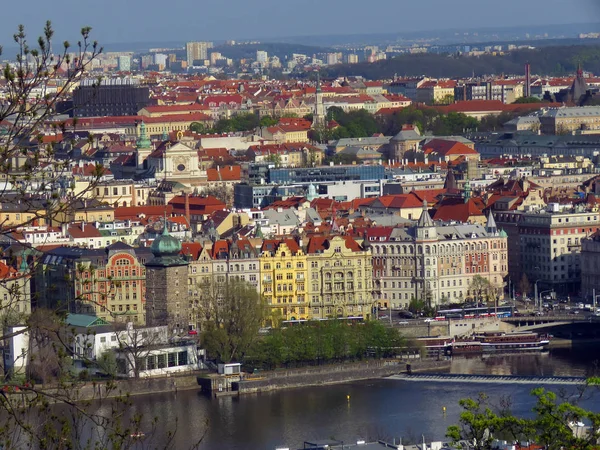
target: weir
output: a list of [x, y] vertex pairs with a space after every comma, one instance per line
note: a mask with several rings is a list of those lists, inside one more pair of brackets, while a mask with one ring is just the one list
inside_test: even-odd
[[442, 382], [465, 383], [498, 384], [506, 384], [510, 383], [517, 384], [548, 385], [584, 385], [588, 380], [584, 377], [558, 377], [554, 376], [544, 377], [534, 376], [488, 375], [460, 374], [433, 374], [399, 374], [388, 377], [390, 379], [417, 382]]

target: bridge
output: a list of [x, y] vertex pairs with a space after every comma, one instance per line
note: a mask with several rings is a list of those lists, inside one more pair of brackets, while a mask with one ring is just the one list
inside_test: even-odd
[[538, 376], [526, 377], [522, 376], [500, 375], [481, 375], [459, 374], [398, 374], [387, 377], [390, 379], [415, 382], [453, 382], [489, 384], [505, 384], [510, 383], [514, 384], [537, 385], [584, 385], [588, 382], [585, 377], [557, 377], [553, 376], [549, 377]]
[[513, 325], [515, 330], [524, 331], [548, 330], [552, 328], [571, 326], [577, 327], [578, 325], [589, 324], [595, 327], [600, 325], [600, 317], [579, 315], [553, 315], [551, 316], [521, 316], [502, 318], [502, 322]]

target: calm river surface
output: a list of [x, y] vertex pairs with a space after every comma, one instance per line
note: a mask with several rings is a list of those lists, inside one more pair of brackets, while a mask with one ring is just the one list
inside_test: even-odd
[[[405, 440], [420, 440], [423, 434], [427, 440], [442, 440], [448, 426], [456, 423], [459, 412], [458, 401], [462, 398], [475, 395], [483, 391], [495, 399], [510, 396], [514, 413], [524, 415], [528, 414], [533, 403], [529, 393], [533, 386], [520, 385], [414, 382], [381, 379], [340, 385], [296, 389], [239, 397], [209, 398], [195, 391], [181, 392], [177, 394], [162, 394], [134, 399], [134, 411], [143, 413], [147, 418], [159, 417], [162, 431], [174, 428], [177, 422], [176, 449], [188, 448], [204, 433], [206, 419], [210, 425], [200, 448], [233, 450], [262, 449], [274, 450], [278, 446], [286, 446], [292, 449], [302, 448], [304, 440], [333, 438], [351, 442], [359, 438], [382, 438], [401, 437]], [[452, 361], [450, 373], [577, 376], [589, 376], [596, 373], [596, 362], [600, 360], [600, 347], [590, 347], [583, 350], [557, 349], [545, 354], [536, 353], [504, 355], [486, 358], [456, 359]], [[585, 401], [584, 406], [594, 410], [600, 410], [600, 392]], [[554, 391], [561, 388], [553, 385]], [[446, 413], [441, 412], [445, 405]]]

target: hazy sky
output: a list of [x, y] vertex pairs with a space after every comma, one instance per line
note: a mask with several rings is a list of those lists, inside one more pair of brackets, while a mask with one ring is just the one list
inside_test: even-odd
[[368, 0], [98, 0], [29, 0], [25, 2], [4, 0], [0, 17], [0, 44], [10, 45], [16, 25], [22, 22], [30, 31], [31, 37], [37, 36], [46, 19], [52, 20], [59, 38], [76, 41], [78, 30], [85, 24], [94, 28], [93, 36], [102, 43], [237, 39], [257, 37], [265, 39], [282, 36], [337, 34], [353, 34], [440, 29], [589, 22], [600, 22], [600, 1], [594, 0]]

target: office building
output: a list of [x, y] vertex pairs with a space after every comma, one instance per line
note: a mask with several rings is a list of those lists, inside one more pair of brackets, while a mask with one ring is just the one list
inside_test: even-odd
[[[550, 204], [547, 211], [542, 211], [534, 213], [523, 213], [518, 223], [522, 273], [526, 274], [529, 281], [532, 285], [537, 281], [539, 290], [552, 290], [565, 294], [573, 294], [580, 290], [582, 278], [582, 243], [600, 229], [599, 212], [559, 212], [557, 204]], [[586, 243], [587, 259], [591, 258], [595, 248], [593, 239]]]
[[268, 62], [268, 53], [265, 51], [257, 50], [256, 55], [256, 61], [261, 64], [267, 64]]
[[83, 80], [73, 93], [73, 112], [76, 117], [121, 116], [135, 116], [139, 110], [149, 105], [149, 88], [146, 86], [140, 86], [138, 80], [116, 78], [104, 80], [98, 85], [96, 80]]
[[362, 180], [379, 180], [385, 178], [385, 168], [381, 165], [340, 165], [336, 166], [325, 166], [310, 168], [283, 168], [277, 169], [273, 168], [269, 169], [268, 182], [278, 184], [287, 184], [324, 182]]
[[131, 71], [131, 57], [127, 55], [122, 55], [118, 57], [118, 71], [123, 72], [127, 72]]

